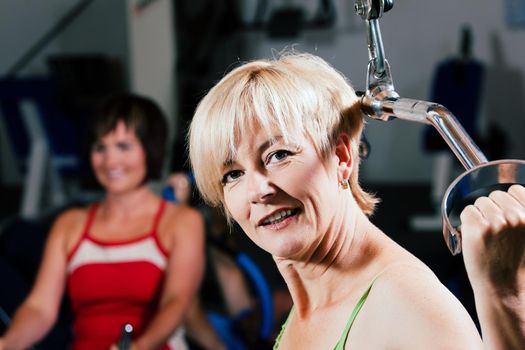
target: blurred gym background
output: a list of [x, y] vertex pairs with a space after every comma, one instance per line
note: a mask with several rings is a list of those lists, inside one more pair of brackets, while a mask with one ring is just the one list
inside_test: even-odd
[[[19, 264], [23, 276], [30, 281], [38, 262], [40, 249], [53, 213], [66, 206], [96, 199], [99, 193], [91, 180], [83, 152], [82, 133], [85, 122], [99, 99], [114, 92], [129, 91], [147, 95], [156, 100], [170, 118], [172, 146], [165, 173], [185, 169], [184, 134], [197, 102], [214, 83], [239, 63], [256, 58], [272, 57], [285, 48], [314, 53], [324, 58], [349, 78], [358, 91], [365, 89], [368, 56], [364, 22], [353, 12], [353, 0], [135, 0], [0, 0], [0, 225], [0, 257]], [[402, 97], [440, 102], [451, 110], [490, 159], [525, 157], [525, 89], [523, 79], [525, 71], [525, 1], [427, 0], [399, 0], [380, 20], [386, 57], [390, 63], [396, 90]], [[383, 199], [373, 220], [393, 238], [426, 262], [471, 312], [474, 307], [460, 258], [450, 256], [442, 238], [438, 209], [445, 188], [463, 169], [432, 131], [422, 125], [399, 121], [385, 123], [369, 120], [365, 132], [370, 149], [369, 157], [363, 161], [361, 177], [364, 186]], [[275, 288], [281, 283], [270, 259], [239, 234], [237, 238], [263, 269]], [[10, 289], [10, 274], [0, 278], [0, 294], [17, 293]], [[5, 232], [17, 221], [25, 223], [17, 229], [15, 240]]]

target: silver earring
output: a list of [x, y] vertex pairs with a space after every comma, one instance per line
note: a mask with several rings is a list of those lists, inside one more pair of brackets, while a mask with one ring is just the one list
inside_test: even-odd
[[340, 183], [341, 188], [344, 190], [348, 189], [349, 187], [349, 183], [348, 179], [343, 179]]

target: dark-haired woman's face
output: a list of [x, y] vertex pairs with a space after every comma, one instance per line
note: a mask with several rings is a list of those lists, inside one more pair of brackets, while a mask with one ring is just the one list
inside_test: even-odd
[[108, 193], [118, 194], [133, 190], [142, 184], [146, 174], [146, 158], [144, 149], [136, 135], [134, 130], [128, 129], [123, 121], [119, 121], [115, 129], [103, 136], [92, 146], [91, 153], [91, 165], [98, 180]]

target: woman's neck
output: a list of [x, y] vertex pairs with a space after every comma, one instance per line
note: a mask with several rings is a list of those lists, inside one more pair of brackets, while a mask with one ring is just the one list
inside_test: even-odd
[[144, 208], [154, 203], [158, 202], [157, 196], [151, 191], [147, 185], [143, 185], [133, 190], [123, 193], [107, 193], [101, 204], [102, 209], [111, 216], [132, 215], [137, 212], [144, 211]]
[[289, 288], [298, 316], [305, 316], [319, 308], [328, 307], [343, 299], [352, 292], [361, 292], [364, 285], [368, 284], [379, 269], [376, 257], [379, 255], [386, 243], [383, 239], [384, 235], [359, 209], [348, 215], [340, 222], [337, 230], [331, 227], [330, 232], [323, 235], [326, 242], [321, 243], [314, 253], [307, 259], [303, 261], [275, 258], [278, 267]]

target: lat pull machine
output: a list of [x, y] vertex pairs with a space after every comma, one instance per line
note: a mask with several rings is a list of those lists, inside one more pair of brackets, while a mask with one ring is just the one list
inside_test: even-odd
[[461, 233], [459, 225], [459, 215], [465, 206], [473, 203], [475, 199], [497, 189], [506, 190], [513, 184], [520, 183], [525, 183], [525, 160], [498, 160], [489, 162], [485, 156], [460, 124], [452, 113], [443, 106], [436, 103], [400, 97], [395, 90], [389, 64], [385, 56], [378, 19], [386, 12], [392, 9], [394, 4], [394, 0], [356, 0], [354, 7], [355, 12], [365, 21], [366, 25], [369, 58], [366, 91], [357, 93], [361, 96], [361, 110], [371, 118], [386, 121], [396, 118], [431, 125], [437, 130], [464, 167], [466, 171], [453, 181], [445, 193], [441, 207], [443, 222], [443, 234], [449, 250], [455, 255], [461, 252]]

